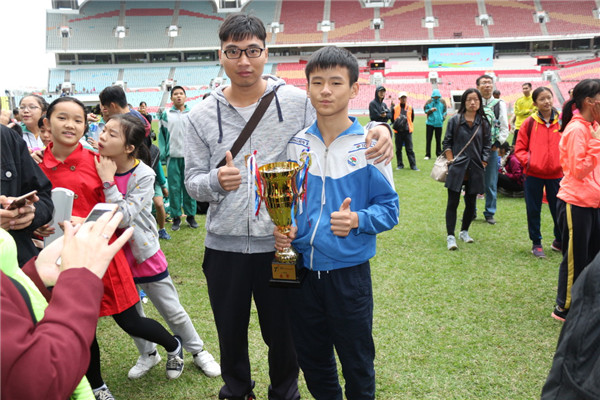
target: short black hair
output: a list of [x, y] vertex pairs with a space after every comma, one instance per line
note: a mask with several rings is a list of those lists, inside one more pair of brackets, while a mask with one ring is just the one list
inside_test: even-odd
[[170, 92], [170, 97], [172, 97], [175, 90], [180, 89], [184, 92], [185, 95], [187, 95], [185, 89], [181, 86], [176, 86], [172, 87], [172, 88]]
[[240, 41], [255, 37], [262, 41], [264, 47], [266, 44], [266, 31], [263, 22], [256, 16], [243, 13], [232, 13], [226, 17], [226, 18], [219, 28], [219, 37], [221, 44], [229, 40]]
[[310, 74], [317, 69], [329, 69], [337, 67], [347, 68], [350, 86], [357, 82], [359, 74], [358, 62], [355, 56], [351, 52], [344, 48], [333, 46], [326, 46], [313, 53], [305, 67], [305, 74], [308, 82], [310, 79]]
[[523, 83], [522, 86], [526, 86], [526, 85], [530, 88], [532, 88], [532, 84], [529, 82], [525, 82], [527, 83]]
[[480, 76], [476, 79], [476, 85], [479, 86], [482, 79], [488, 79], [492, 80], [492, 84], [494, 80], [492, 76], [485, 74]]
[[116, 103], [119, 107], [124, 108], [128, 105], [126, 96], [125, 92], [122, 87], [117, 85], [105, 87], [100, 93], [99, 98], [102, 105], [107, 106], [112, 103]]

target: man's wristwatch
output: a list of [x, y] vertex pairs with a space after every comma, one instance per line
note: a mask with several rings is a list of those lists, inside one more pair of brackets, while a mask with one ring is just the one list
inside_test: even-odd
[[113, 181], [107, 181], [102, 183], [104, 189], [108, 189], [113, 186], [117, 184]]

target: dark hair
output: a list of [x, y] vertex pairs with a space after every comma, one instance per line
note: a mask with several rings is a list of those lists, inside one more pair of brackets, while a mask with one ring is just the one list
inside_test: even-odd
[[476, 79], [476, 85], [479, 86], [482, 79], [488, 79], [492, 80], [492, 84], [493, 82], [493, 77], [489, 75], [485, 74], [480, 76]]
[[210, 96], [210, 92], [207, 92], [203, 94], [202, 98], [203, 100]]
[[105, 88], [101, 91], [99, 95], [100, 103], [105, 106], [108, 106], [112, 103], [116, 103], [119, 107], [124, 108], [128, 105], [125, 92], [121, 86], [113, 85]]
[[228, 15], [219, 28], [219, 38], [222, 43], [229, 40], [240, 41], [255, 37], [262, 41], [264, 47], [266, 44], [266, 31], [263, 23], [257, 16], [241, 13], [233, 13]]
[[42, 111], [42, 113], [46, 112], [48, 108], [48, 104], [44, 98], [42, 96], [34, 94], [27, 94], [20, 100], [19, 105], [21, 105], [23, 100], [28, 97], [32, 97], [36, 100]]
[[20, 109], [17, 107], [15, 107], [12, 111], [13, 115], [15, 116], [19, 114], [20, 113]]
[[305, 68], [306, 79], [309, 81], [311, 73], [318, 69], [329, 69], [337, 67], [347, 68], [349, 81], [351, 87], [358, 80], [359, 72], [358, 62], [354, 55], [349, 51], [347, 49], [334, 46], [327, 46], [318, 50], [312, 54]]
[[143, 104], [147, 106], [147, 103], [145, 101], [141, 101], [139, 105], [140, 108], [142, 105]]
[[504, 150], [507, 154], [511, 154], [514, 150], [514, 146], [512, 146], [506, 141], [499, 146], [499, 150]]
[[184, 92], [185, 96], [186, 94], [186, 93], [185, 89], [181, 86], [175, 86], [171, 89], [170, 93], [170, 97], [172, 97], [175, 90], [180, 89]]
[[495, 95], [499, 96], [501, 95], [501, 91], [497, 89], [496, 89], [492, 92], [493, 96], [497, 96]]
[[600, 79], [584, 79], [577, 84], [573, 89], [573, 93], [572, 98], [564, 103], [562, 113], [562, 123], [560, 131], [563, 132], [567, 124], [569, 123], [573, 116], [573, 104], [577, 108], [581, 110], [584, 100], [588, 97], [594, 97], [600, 93]]
[[81, 101], [76, 98], [67, 96], [63, 96], [65, 97], [60, 97], [53, 101], [48, 108], [46, 112], [46, 118], [49, 119], [54, 111], [56, 105], [65, 102], [71, 102], [76, 104], [80, 106], [82, 110], [84, 117], [84, 121], [86, 125], [86, 131], [87, 129], [87, 115], [85, 111], [85, 106]]
[[530, 88], [532, 88], [532, 84], [529, 82], [525, 82], [527, 83], [523, 83], [522, 86], [525, 86], [526, 85]]
[[43, 124], [45, 117], [46, 119], [46, 115], [44, 114], [42, 114], [42, 115], [38, 121], [38, 128], [42, 129], [41, 128], [44, 126], [44, 122]]
[[134, 148], [134, 151], [129, 155], [139, 159], [149, 166], [151, 162], [150, 157], [150, 152], [145, 142], [146, 134], [145, 127], [140, 119], [130, 114], [119, 114], [111, 117], [111, 120], [115, 120], [120, 124], [124, 137], [126, 146], [131, 144]]
[[483, 101], [481, 94], [479, 90], [475, 88], [470, 88], [466, 90], [462, 93], [460, 105], [458, 112], [460, 114], [464, 114], [466, 111], [466, 104], [467, 96], [472, 93], [476, 93], [480, 103], [480, 106], [476, 113], [486, 120], [487, 121], [484, 110]]
[[539, 95], [545, 91], [551, 92], [549, 93], [553, 96], [554, 96], [552, 91], [550, 88], [543, 86], [542, 86], [535, 89], [532, 94], [532, 99], [534, 103], [536, 102]]

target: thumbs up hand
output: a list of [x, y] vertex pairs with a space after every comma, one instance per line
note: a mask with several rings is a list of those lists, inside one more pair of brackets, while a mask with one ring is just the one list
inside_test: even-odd
[[227, 150], [226, 155], [226, 164], [218, 169], [217, 177], [222, 188], [227, 191], [234, 191], [238, 189], [242, 182], [242, 177], [239, 169], [235, 166], [231, 152]]
[[341, 237], [346, 237], [350, 233], [351, 229], [358, 227], [359, 223], [358, 215], [356, 212], [352, 212], [350, 208], [351, 198], [347, 197], [343, 202], [339, 209], [339, 211], [331, 213], [330, 220], [331, 229], [334, 235]]

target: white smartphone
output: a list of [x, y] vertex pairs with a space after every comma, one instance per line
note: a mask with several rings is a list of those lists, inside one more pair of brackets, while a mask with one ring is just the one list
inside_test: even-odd
[[[84, 224], [87, 222], [92, 222], [98, 220], [104, 213], [116, 211], [117, 207], [117, 204], [105, 203], [97, 203], [93, 208], [86, 218]], [[57, 265], [61, 265], [61, 257], [59, 257], [56, 262]]]
[[116, 205], [118, 204], [104, 203], [97, 203], [93, 208], [85, 220], [84, 223], [88, 222], [92, 222], [95, 221], [106, 212], [112, 212], [116, 210], [118, 206]]

